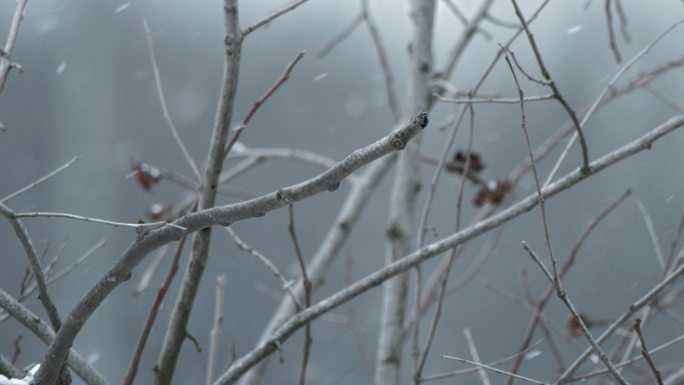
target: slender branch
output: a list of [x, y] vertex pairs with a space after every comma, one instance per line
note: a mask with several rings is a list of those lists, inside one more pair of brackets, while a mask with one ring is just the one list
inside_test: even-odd
[[663, 271], [667, 268], [664, 255], [660, 246], [660, 242], [656, 233], [651, 216], [641, 201], [637, 198], [636, 204], [644, 221], [647, 228], [648, 233], [654, 248], [655, 255], [660, 267]]
[[457, 357], [445, 355], [441, 358], [449, 359], [472, 365], [481, 368], [489, 370], [499, 374], [501, 374], [515, 378], [524, 381], [539, 385], [549, 385], [547, 383], [527, 377], [505, 371], [488, 365], [473, 361]]
[[270, 23], [275, 19], [288, 12], [298, 7], [309, 0], [297, 0], [287, 5], [267, 16], [255, 23], [248, 27], [244, 28], [241, 32], [243, 38], [250, 34], [256, 30]]
[[613, 52], [616, 62], [620, 63], [622, 59], [616, 42], [615, 33], [613, 24], [613, 20], [611, 8], [611, 4], [612, 0], [605, 0], [605, 10], [606, 21], [608, 32], [609, 42], [612, 53]]
[[[596, 338], [596, 342], [600, 344], [615, 332], [622, 324], [643, 307], [650, 303], [657, 295], [667, 287], [684, 272], [684, 264], [681, 264], [649, 291], [636, 301], [628, 306], [628, 310], [614, 320], [598, 338]], [[561, 384], [567, 382], [568, 380], [585, 360], [589, 357], [593, 350], [591, 347], [580, 354], [576, 359], [556, 381], [556, 384]]]
[[[447, 7], [454, 15], [464, 26], [468, 26], [468, 22], [467, 18], [461, 10], [450, 0], [442, 0], [442, 3], [446, 5]], [[482, 28], [478, 26], [476, 31], [481, 34], [483, 38], [487, 40], [491, 40], [492, 38], [491, 34], [486, 31]], [[488, 16], [488, 14], [485, 14], [485, 20]]]
[[[469, 328], [464, 328], [463, 332], [472, 357], [473, 361], [477, 362], [481, 362], [478, 351]], [[488, 377], [484, 368], [479, 368], [478, 374], [483, 385], [492, 385]]]
[[229, 154], [232, 148], [239, 139], [242, 133], [260, 107], [289, 79], [291, 73], [297, 63], [303, 58], [305, 51], [300, 51], [295, 57], [287, 66], [280, 78], [254, 103], [249, 111], [236, 129], [230, 141], [228, 142], [224, 151], [224, 158]]
[[[288, 226], [288, 231], [291, 237], [299, 265], [302, 277], [301, 279], [304, 290], [304, 305], [306, 309], [311, 306], [311, 296], [312, 284], [307, 275], [306, 266], [296, 233], [294, 221], [293, 205], [289, 204], [288, 209], [289, 217]], [[299, 385], [306, 385], [306, 371], [308, 364], [311, 347], [313, 341], [311, 333], [311, 324], [310, 322], [305, 325], [305, 337], [303, 355], [300, 374]]]
[[26, 229], [21, 222], [15, 215], [13, 211], [3, 204], [0, 203], [0, 215], [5, 217], [12, 227], [24, 250], [29, 262], [39, 293], [39, 298], [45, 310], [52, 325], [53, 329], [58, 330], [61, 326], [61, 320], [56, 307], [47, 289], [46, 278], [38, 256]]
[[522, 246], [528, 253], [535, 263], [539, 266], [546, 276], [549, 282], [553, 284], [558, 296], [565, 305], [574, 318], [575, 322], [579, 325], [583, 333], [589, 342], [591, 347], [616, 380], [623, 385], [630, 385], [613, 364], [599, 345], [599, 343], [591, 334], [582, 317], [577, 311], [565, 292], [559, 284], [560, 281], [557, 275], [552, 275], [548, 270], [542, 261], [530, 247], [523, 241]]
[[[217, 381], [217, 385], [224, 385], [232, 383], [253, 366], [278, 349], [280, 345], [304, 324], [395, 276], [441, 253], [478, 236], [532, 209], [538, 202], [538, 194], [532, 194], [506, 209], [476, 224], [415, 251], [371, 274], [292, 317], [254, 349], [236, 361]], [[591, 163], [589, 175], [577, 169], [554, 183], [542, 189], [542, 195], [547, 199], [573, 186], [579, 182], [645, 149], [650, 148], [653, 142], [675, 129], [684, 125], [684, 116], [680, 115], [671, 119], [639, 138]], [[646, 299], [642, 302], [638, 302], [634, 305], [640, 307], [647, 303]], [[654, 296], [665, 287], [661, 284], [656, 292], [650, 295]], [[672, 276], [664, 282], [668, 284], [676, 277]], [[681, 273], [684, 269], [683, 265], [674, 273]], [[587, 358], [592, 349], [590, 349], [582, 361]]]
[[[579, 375], [576, 377], [570, 378], [567, 382], [585, 381], [590, 378], [607, 373], [608, 369], [605, 368], [593, 371]], [[680, 336], [670, 340], [657, 347], [652, 349], [648, 351], [650, 356], [651, 355], [669, 347], [677, 343], [684, 341], [684, 335], [680, 335]], [[644, 359], [644, 355], [640, 354], [628, 359], [614, 365], [617, 369], [631, 364], [640, 360]]]
[[466, 25], [448, 56], [447, 63], [441, 73], [448, 79], [453, 72], [458, 61], [464, 53], [466, 48], [478, 30], [481, 23], [484, 19], [492, 5], [494, 1], [492, 0], [486, 0], [481, 2], [480, 6], [475, 12], [475, 14], [472, 18]]
[[24, 371], [16, 367], [11, 360], [8, 360], [5, 356], [0, 354], [0, 374], [10, 378], [22, 378], [24, 375]]
[[[646, 54], [663, 38], [673, 30], [684, 22], [684, 19], [683, 19], [667, 28], [666, 30], [659, 35], [640, 51], [616, 73], [594, 102], [583, 115], [581, 122], [579, 123], [579, 127], [583, 128], [588, 120], [603, 102], [610, 90], [613, 90], [614, 85], [621, 76], [637, 61]], [[574, 142], [579, 132], [575, 132], [559, 157], [546, 180], [543, 186], [547, 186], [553, 179], [562, 162], [565, 158], [570, 148]], [[637, 79], [643, 77], [638, 75]]]
[[187, 236], [183, 236], [178, 243], [169, 269], [163, 283], [158, 290], [155, 299], [150, 308], [144, 325], [130, 361], [123, 383], [125, 385], [132, 385], [138, 370], [140, 360], [146, 344], [162, 305], [165, 297], [179, 269], [179, 262]]
[[385, 78], [385, 84], [388, 104], [396, 122], [400, 119], [400, 109], [396, 94], [394, 83], [394, 78], [380, 34], [374, 20], [370, 14], [368, 0], [361, 0], [362, 14], [367, 26], [379, 60], [381, 68]]
[[[443, 102], [457, 104], [483, 103], [502, 104], [516, 104], [520, 102], [519, 97], [511, 98], [492, 97], [484, 98], [447, 98], [440, 96], [436, 96], [437, 100]], [[524, 98], [524, 102], [544, 101], [555, 98], [553, 94], [546, 94], [544, 95], [528, 96]]]
[[[214, 207], [219, 184], [219, 179], [223, 166], [233, 113], [240, 71], [243, 35], [240, 31], [238, 5], [237, 0], [224, 0], [223, 5], [225, 35], [224, 40], [224, 67], [220, 95], [205, 164], [204, 174], [198, 194], [197, 207], [198, 211], [206, 210]], [[170, 317], [156, 367], [155, 385], [170, 385], [175, 371], [182, 344], [188, 336], [187, 326], [208, 259], [212, 230], [211, 228], [206, 228], [194, 234], [190, 254], [179, 292]]]
[[571, 119], [575, 127], [575, 129], [580, 141], [582, 160], [582, 169], [584, 172], [588, 172], [589, 162], [588, 147], [582, 130], [582, 126], [579, 121], [575, 112], [561, 94], [558, 88], [549, 73], [544, 63], [534, 37], [529, 28], [529, 26], [521, 12], [516, 0], [511, 0], [515, 10], [516, 15], [521, 23], [530, 44], [543, 77], [549, 83], [548, 85], [554, 93], [554, 97], [562, 106], [566, 111]]
[[215, 301], [215, 307], [213, 325], [210, 334], [210, 342], [208, 356], [206, 385], [211, 385], [214, 381], [218, 349], [219, 345], [223, 319], [223, 306], [224, 290], [226, 282], [226, 274], [223, 274], [216, 278]]
[[634, 323], [633, 328], [639, 339], [641, 346], [641, 353], [648, 365], [655, 378], [658, 385], [663, 385], [662, 377], [660, 372], [657, 368], [653, 359], [648, 350], [646, 346], [646, 342], [643, 336], [641, 328], [641, 319], [637, 318]]
[[[431, 381], [451, 377], [457, 376], [463, 374], [470, 373], [474, 371], [478, 371], [480, 369], [477, 367], [468, 368], [444, 373], [440, 373], [432, 375], [422, 377], [421, 382]], [[544, 341], [539, 339], [526, 350], [522, 352], [518, 352], [514, 354], [504, 358], [486, 363], [486, 365], [493, 366], [501, 364], [511, 360], [519, 356], [523, 356], [527, 354], [534, 349]]]
[[[334, 190], [344, 178], [361, 167], [383, 156], [404, 148], [409, 141], [420, 132], [428, 123], [427, 114], [420, 113], [408, 123], [372, 144], [353, 152], [334, 167], [319, 175], [301, 183], [281, 189], [254, 199], [229, 205], [203, 209], [195, 213], [186, 215], [175, 221], [172, 226], [166, 226], [144, 233], [124, 251], [120, 257], [105, 274], [84, 296], [72, 310], [47, 352], [45, 361], [40, 371], [55, 370], [49, 364], [63, 357], [85, 323], [113, 289], [129, 278], [133, 268], [139, 264], [146, 255], [165, 244], [178, 239], [189, 232], [195, 232], [216, 225], [225, 225], [249, 218], [262, 216], [271, 211], [322, 192]], [[53, 374], [45, 372], [43, 379], [54, 378]]]
[[[35, 314], [16, 300], [10, 295], [0, 288], [0, 308], [4, 309], [8, 313], [42, 341], [42, 342], [49, 346], [55, 339], [55, 334], [51, 327]], [[69, 349], [67, 363], [86, 384], [91, 385], [107, 385], [108, 383], [100, 373], [73, 349]]]
[[11, 23], [6, 42], [3, 47], [0, 47], [0, 93], [3, 92], [9, 72], [16, 65], [11, 62], [11, 55], [17, 36], [20, 24], [23, 19], [24, 11], [28, 0], [18, 0], [14, 15]]
[[40, 178], [39, 178], [28, 185], [8, 195], [0, 200], [0, 204], [5, 202], [29, 190], [47, 180], [62, 171], [69, 167], [78, 160], [80, 159], [80, 156], [76, 156], [66, 163], [51, 172]]
[[343, 30], [320, 49], [316, 55], [318, 58], [322, 58], [326, 56], [339, 44], [355, 31], [358, 26], [364, 21], [364, 17], [363, 13], [360, 13]]
[[[348, 323], [352, 332], [353, 333], [359, 350], [363, 358], [363, 362], [366, 368], [368, 379], [368, 383], [372, 385], [373, 377], [373, 365], [371, 357], [366, 345], [366, 340], [363, 329], [357, 324], [355, 308], [352, 300], [347, 303], [348, 315]], [[345, 286], [349, 285], [353, 282], [352, 275], [353, 268], [352, 270], [353, 259], [351, 254], [348, 254], [345, 260]]]
[[178, 147], [194, 174], [198, 182], [202, 180], [201, 175], [194, 160], [189, 153], [182, 140], [174, 123], [167, 106], [162, 86], [159, 68], [156, 61], [150, 28], [148, 25], [147, 20], [143, 20], [143, 25], [145, 30], [148, 48], [154, 76], [156, 87], [162, 110], [164, 119]]
[[[521, 114], [521, 124], [528, 152], [528, 155], [531, 162], [534, 179], [538, 197], [545, 245], [552, 264], [553, 280], [554, 285], [558, 289], [559, 293], [563, 292], [557, 266], [558, 262], [554, 254], [550, 239], [550, 234], [547, 221], [545, 205], [543, 196], [541, 192], [541, 187], [533, 152], [528, 133], [525, 114], [524, 93], [518, 81], [517, 76], [507, 52], [505, 50], [505, 59], [507, 63], [519, 95]], [[588, 163], [581, 168], [588, 172]], [[521, 16], [520, 20], [524, 20]]]
[[282, 288], [287, 291], [291, 298], [296, 303], [298, 308], [303, 308], [303, 305], [298, 300], [292, 289], [293, 281], [287, 280], [272, 261], [264, 255], [246, 243], [235, 233], [231, 227], [228, 226], [223, 228], [239, 248], [253, 256], [268, 268], [274, 276], [280, 280], [282, 284]]
[[175, 223], [170, 223], [165, 221], [161, 221], [146, 223], [137, 223], [119, 222], [89, 217], [66, 213], [50, 212], [25, 212], [23, 213], [15, 213], [13, 218], [35, 218], [39, 217], [56, 218], [64, 218], [96, 223], [104, 224], [116, 227], [129, 227], [143, 231], [146, 229], [168, 226], [175, 227], [180, 230], [186, 230]]
[[[349, 237], [369, 201], [370, 195], [380, 183], [391, 167], [396, 161], [396, 152], [373, 163], [359, 178], [358, 183], [353, 184], [349, 193], [338, 214], [323, 240], [314, 254], [307, 268], [308, 273], [314, 289], [321, 287], [326, 281], [329, 272], [339, 252]], [[281, 302], [268, 324], [263, 330], [259, 340], [259, 344], [267, 340], [273, 332], [289, 319], [293, 315], [302, 308], [288, 296], [282, 298]], [[240, 383], [244, 385], [253, 385], [258, 384], [266, 369], [267, 360], [263, 360], [242, 377]], [[303, 298], [303, 286], [300, 281], [293, 289], [299, 301]], [[370, 383], [372, 383], [372, 374]]]
[[[559, 273], [562, 279], [568, 273], [574, 264], [579, 251], [581, 247], [594, 229], [631, 194], [631, 189], [627, 191], [605, 208], [595, 217], [590, 220], [577, 238]], [[554, 287], [551, 283], [536, 303], [535, 310], [526, 331], [520, 351], [525, 351], [532, 341], [535, 332], [538, 325], [541, 321], [541, 314], [552, 295], [554, 291]], [[514, 362], [510, 371], [516, 374], [522, 364], [522, 356], [519, 356]]]

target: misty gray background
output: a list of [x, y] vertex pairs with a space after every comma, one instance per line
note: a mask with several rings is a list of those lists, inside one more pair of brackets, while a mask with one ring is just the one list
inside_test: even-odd
[[[7, 129], [0, 133], [0, 195], [7, 195], [79, 154], [83, 159], [39, 187], [8, 202], [14, 211], [57, 211], [135, 223], [153, 202], [180, 202], [188, 191], [166, 181], [147, 193], [126, 177], [134, 160], [192, 175], [166, 128], [156, 92], [141, 20], [149, 20], [168, 106], [185, 143], [198, 165], [204, 159], [214, 118], [222, 66], [223, 13], [220, 1], [139, 1], [118, 12], [124, 1], [29, 1], [12, 58], [23, 66], [24, 74], [13, 71], [0, 100], [0, 119]], [[387, 133], [393, 123], [376, 54], [364, 25], [323, 60], [316, 53], [358, 14], [358, 1], [313, 0], [246, 38], [234, 119], [237, 123], [300, 49], [308, 52], [281, 90], [259, 111], [241, 139], [247, 146], [292, 147], [318, 152], [336, 160]], [[565, 287], [580, 311], [600, 320], [616, 316], [657, 281], [659, 270], [636, 198], [648, 209], [665, 252], [684, 208], [684, 134], [677, 132], [656, 143], [653, 149], [615, 166], [547, 202], [554, 251], [563, 259], [587, 221], [629, 187], [634, 195], [603, 222], [585, 244], [575, 267], [565, 280]], [[203, 383], [216, 276], [227, 274], [220, 367], [228, 360], [232, 344], [239, 356], [251, 350], [279, 300], [281, 283], [251, 257], [238, 250], [222, 231], [214, 231], [212, 254], [188, 329], [206, 349], [201, 353], [185, 342], [173, 382], [180, 385]], [[593, 101], [620, 67], [609, 50], [602, 0], [584, 10], [581, 1], [554, 0], [532, 26], [548, 67], [568, 101], [578, 110]], [[461, 330], [470, 327], [483, 360], [493, 360], [517, 352], [531, 313], [474, 280], [448, 299], [425, 375], [464, 367], [439, 357], [443, 354], [470, 357]], [[58, 267], [66, 265], [99, 240], [105, 238], [106, 246], [50, 290], [63, 317], [135, 237], [133, 230], [61, 219], [24, 219], [37, 249], [51, 257], [65, 241]], [[112, 384], [120, 383], [149, 307], [166, 270], [168, 259], [147, 292], [135, 299], [131, 294], [150, 257], [120, 286], [86, 324], [73, 347], [90, 359]], [[638, 90], [595, 114], [587, 125], [587, 139], [592, 159], [620, 146], [677, 113], [646, 92]], [[541, 293], [547, 283], [519, 246], [523, 239], [541, 253], [544, 249], [537, 210], [511, 222], [479, 276], [516, 295], [523, 296], [518, 272], [525, 268], [535, 293]], [[474, 149], [484, 156], [487, 178], [504, 177], [526, 154], [517, 105], [477, 105]], [[320, 319], [312, 325], [314, 343], [308, 377], [311, 384], [366, 384], [366, 370], [349, 326]], [[344, 286], [344, 258], [353, 256], [355, 279], [382, 267], [390, 175], [372, 198], [367, 211], [337, 261], [324, 288], [313, 295], [316, 301]], [[628, 45], [617, 35], [621, 53], [627, 60], [673, 23], [684, 17], [684, 6], [680, 0], [624, 1], [632, 42]], [[236, 232], [294, 278], [299, 272], [287, 229], [286, 209], [234, 225]], [[373, 0], [370, 7], [385, 43], [401, 101], [407, 87], [408, 1]], [[295, 204], [296, 227], [305, 257], [312, 256], [349, 189], [344, 183], [339, 190]], [[234, 181], [231, 186], [262, 194], [316, 175], [318, 168], [289, 161], [270, 161]], [[460, 61], [452, 81], [464, 90], [472, 87], [511, 31], [484, 23], [493, 40], [476, 36]], [[0, 221], [0, 286], [15, 294], [28, 261], [10, 227]], [[452, 232], [455, 201], [460, 179], [448, 174], [442, 178], [429, 222], [440, 238]], [[540, 143], [567, 119], [557, 103], [544, 102], [526, 106], [532, 145]], [[19, 367], [41, 359], [45, 347], [13, 320], [0, 323], [0, 351], [9, 357], [17, 332], [24, 335]], [[141, 361], [138, 384], [149, 383], [180, 278], [179, 274], [168, 296]], [[285, 364], [271, 363], [265, 383], [294, 383], [298, 377], [303, 335], [299, 332], [284, 345]], [[376, 342], [381, 291], [376, 289], [353, 301], [371, 356]], [[437, 17], [435, 51], [438, 69], [463, 26], [440, 4]], [[683, 28], [678, 28], [642, 59], [625, 77], [682, 54]], [[438, 157], [448, 133], [435, 130], [448, 109], [441, 104], [432, 112], [431, 125], [423, 134], [425, 152]], [[239, 2], [241, 25], [250, 25], [286, 2], [264, 0]], [[540, 356], [526, 361], [521, 372], [542, 380], [553, 378], [555, 366], [545, 345]], [[645, 329], [652, 347], [684, 332], [682, 325], [660, 318]], [[482, 90], [515, 96], [511, 78], [504, 62], [499, 63]], [[684, 98], [683, 72], [677, 69], [654, 84], [679, 102]], [[454, 266], [454, 275], [467, 269], [487, 237], [479, 237]], [[538, 74], [525, 39], [519, 39], [512, 47], [526, 69]], [[16, 2], [0, 0], [0, 33], [4, 42]], [[508, 0], [496, 2], [492, 14], [507, 20], [514, 20]], [[567, 312], [554, 300], [546, 312], [564, 326]], [[575, 146], [560, 170], [560, 176], [579, 165], [578, 150]], [[466, 187], [464, 221], [472, 217], [474, 188]], [[534, 191], [529, 175], [516, 190], [517, 199]], [[680, 347], [655, 357], [668, 362], [684, 353]], [[567, 361], [581, 350], [561, 341]], [[477, 380], [474, 374], [442, 382], [465, 384]], [[479, 1], [457, 1], [470, 16]], [[467, 130], [461, 128], [456, 147], [465, 148]], [[422, 168], [423, 185], [427, 188], [433, 168]], [[527, 95], [547, 92], [526, 81]], [[43, 317], [44, 313], [34, 297], [25, 302]], [[543, 177], [547, 176], [553, 161], [539, 166]], [[538, 3], [524, 1], [528, 13]], [[237, 201], [224, 195], [219, 204]], [[420, 194], [418, 206], [422, 210], [425, 196]], [[347, 314], [344, 306], [332, 314]]]

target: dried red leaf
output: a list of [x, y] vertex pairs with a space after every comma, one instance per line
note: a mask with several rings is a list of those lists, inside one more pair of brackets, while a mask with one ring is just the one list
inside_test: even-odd
[[453, 157], [453, 163], [462, 165], [465, 169], [465, 165], [469, 157], [470, 161], [469, 168], [472, 172], [478, 173], [485, 169], [486, 165], [483, 163], [482, 158], [480, 154], [476, 152], [472, 152], [468, 153], [460, 150], [457, 150]]
[[495, 205], [501, 203], [506, 196], [512, 191], [512, 184], [507, 180], [492, 180], [488, 182], [487, 186], [482, 187], [478, 192], [473, 202], [475, 206], [481, 206], [486, 203], [494, 204]]
[[147, 191], [148, 191], [158, 183], [161, 178], [161, 171], [155, 167], [143, 162], [138, 163], [133, 163], [131, 167], [132, 173], [130, 174], [135, 182], [142, 188]]

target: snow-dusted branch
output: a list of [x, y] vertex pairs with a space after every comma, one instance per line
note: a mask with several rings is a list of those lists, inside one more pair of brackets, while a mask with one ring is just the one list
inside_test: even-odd
[[[55, 333], [51, 327], [10, 295], [0, 288], [0, 307], [6, 311], [19, 322], [46, 344], [50, 344], [55, 339]], [[82, 357], [72, 349], [70, 349], [67, 361], [68, 365], [89, 385], [107, 385], [107, 382], [101, 374]]]

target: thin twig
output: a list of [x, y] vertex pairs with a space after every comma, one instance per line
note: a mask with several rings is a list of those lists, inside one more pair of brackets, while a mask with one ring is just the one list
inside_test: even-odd
[[10, 224], [20, 242], [29, 261], [34, 279], [38, 288], [39, 298], [46, 312], [54, 330], [59, 330], [62, 323], [57, 309], [47, 289], [45, 274], [42, 267], [34, 246], [25, 227], [13, 211], [3, 204], [0, 203], [0, 215], [4, 216]]
[[684, 232], [684, 215], [682, 215], [674, 237], [672, 239], [668, 253], [666, 257], [666, 266], [671, 267], [669, 268], [674, 268], [673, 260], [675, 252]]
[[599, 357], [599, 358], [617, 381], [623, 385], [630, 385], [627, 381], [608, 358], [606, 354], [599, 345], [599, 342], [592, 336], [580, 314], [579, 314], [563, 289], [559, 286], [557, 276], [553, 276], [548, 270], [542, 261], [530, 247], [523, 241], [522, 246], [528, 253], [533, 260], [540, 268], [543, 271], [547, 278], [554, 286], [558, 296], [565, 305], [574, 318], [590, 344], [592, 349]]
[[447, 63], [441, 72], [445, 78], [449, 78], [453, 72], [458, 61], [464, 53], [466, 48], [478, 30], [481, 23], [487, 14], [493, 3], [493, 0], [485, 0], [480, 4], [471, 20], [466, 25], [450, 52], [447, 61]]
[[622, 0], [615, 0], [615, 8], [617, 12], [620, 23], [620, 27], [621, 33], [625, 42], [630, 43], [631, 41], [631, 37], [627, 29], [628, 21], [622, 5]]
[[[463, 331], [464, 336], [471, 354], [472, 360], [476, 362], [481, 362], [478, 351], [469, 328], [465, 328]], [[484, 368], [479, 367], [478, 374], [483, 385], [491, 385], [491, 383]]]
[[187, 230], [177, 224], [164, 221], [151, 222], [147, 223], [133, 223], [112, 221], [108, 220], [82, 216], [68, 213], [48, 212], [25, 212], [23, 213], [16, 213], [12, 216], [16, 218], [35, 218], [39, 217], [56, 218], [63, 218], [83, 221], [103, 224], [118, 227], [129, 227], [137, 229], [146, 229], [167, 226], [173, 227], [182, 230]]
[[3, 203], [27, 191], [45, 181], [50, 178], [69, 167], [74, 163], [82, 157], [76, 156], [66, 163], [51, 172], [20, 189], [12, 193], [1, 199], [0, 198], [0, 203]]
[[142, 21], [146, 34], [148, 49], [153, 70], [157, 92], [160, 102], [164, 119], [176, 143], [194, 174], [198, 183], [203, 179], [195, 162], [189, 153], [181, 138], [171, 116], [166, 103], [161, 81], [159, 68], [156, 61], [152, 39], [151, 32], [146, 19]]
[[248, 27], [243, 29], [240, 34], [243, 38], [250, 34], [256, 30], [270, 23], [275, 19], [288, 12], [298, 7], [309, 0], [297, 0], [287, 5], [267, 16], [255, 23]]
[[[567, 382], [585, 381], [590, 378], [607, 373], [608, 369], [605, 368], [593, 371], [579, 375], [576, 377], [570, 378]], [[651, 355], [669, 347], [684, 340], [684, 335], [680, 335], [680, 336], [670, 340], [665, 343], [653, 349], [649, 350], [649, 354]], [[614, 365], [617, 369], [631, 364], [640, 360], [644, 359], [644, 355], [640, 354]]]
[[[483, 103], [500, 104], [515, 104], [520, 102], [519, 97], [511, 98], [494, 97], [482, 98], [447, 98], [440, 96], [436, 96], [437, 100], [443, 102], [457, 104]], [[524, 98], [525, 103], [526, 102], [544, 101], [555, 98], [553, 94], [546, 94], [544, 95], [528, 96]]]
[[656, 233], [651, 216], [641, 201], [637, 198], [636, 204], [643, 218], [647, 228], [648, 233], [654, 248], [656, 258], [660, 267], [663, 272], [666, 268], [665, 256], [664, 258], [660, 245], [660, 242]]
[[[454, 4], [452, 0], [441, 0], [454, 15], [464, 26], [468, 26], [468, 22], [467, 18], [461, 10]], [[481, 34], [484, 39], [488, 40], [492, 40], [492, 35], [482, 28], [478, 26], [476, 31]], [[488, 18], [488, 13], [484, 18]]]
[[394, 77], [390, 67], [389, 61], [378, 29], [370, 13], [369, 9], [368, 0], [361, 0], [362, 14], [368, 28], [370, 36], [375, 48], [385, 80], [385, 85], [388, 103], [388, 104], [396, 122], [400, 119], [400, 109], [396, 94], [394, 83]]
[[[526, 123], [524, 97], [524, 93], [518, 81], [517, 76], [506, 50], [504, 56], [510, 70], [514, 82], [519, 95], [521, 115], [521, 124], [528, 152], [528, 156], [531, 161], [536, 190], [539, 200], [539, 204], [545, 244], [552, 265], [553, 279], [554, 284], [560, 292], [562, 289], [560, 278], [558, 274], [558, 262], [554, 254], [550, 239], [550, 234], [547, 221], [545, 205], [543, 196], [541, 192], [541, 186], [532, 148], [530, 141]], [[588, 171], [588, 163], [581, 168]], [[520, 19], [524, 21], [521, 14]], [[531, 39], [530, 35], [527, 36]], [[544, 76], [548, 79], [548, 76]]]
[[[631, 194], [631, 190], [628, 190], [599, 213], [596, 217], [592, 218], [582, 231], [576, 240], [569, 254], [560, 270], [560, 277], [563, 278], [570, 270], [573, 266], [579, 251], [581, 247], [594, 229]], [[531, 342], [537, 326], [541, 321], [540, 316], [554, 291], [553, 284], [550, 284], [541, 297], [536, 303], [536, 310], [534, 311], [520, 350], [524, 351]], [[522, 358], [518, 357], [514, 362], [511, 368], [511, 372], [517, 373], [522, 363]]]
[[610, 48], [614, 55], [616, 62], [619, 63], [621, 62], [621, 56], [618, 49], [616, 41], [611, 8], [611, 0], [605, 0], [604, 12], [605, 12]]
[[263, 104], [288, 80], [292, 71], [297, 63], [303, 58], [305, 51], [300, 51], [290, 63], [286, 67], [283, 73], [280, 77], [259, 99], [255, 101], [251, 108], [242, 120], [241, 122], [235, 130], [235, 132], [230, 140], [226, 145], [223, 156], [225, 158], [230, 153], [231, 149], [239, 139], [242, 133], [249, 123], [254, 115]]
[[[457, 376], [463, 374], [470, 373], [479, 370], [478, 366], [469, 368], [453, 371], [445, 373], [440, 373], [423, 377], [419, 380], [422, 382], [437, 380]], [[514, 354], [504, 358], [486, 363], [486, 365], [493, 366], [501, 364], [511, 360], [519, 356], [523, 356], [527, 354], [543, 342], [543, 339], [540, 339], [530, 346], [527, 350], [522, 352], [518, 352]]]
[[49, 284], [58, 280], [73, 270], [105, 245], [106, 242], [104, 238], [103, 238], [88, 249], [79, 256], [75, 261], [70, 264], [66, 266], [60, 271], [53, 274], [49, 274], [47, 278], [47, 283]]
[[[395, 276], [443, 252], [463, 243], [508, 221], [528, 211], [538, 203], [538, 194], [534, 194], [474, 225], [417, 250], [361, 279], [294, 316], [273, 332], [251, 351], [240, 358], [217, 380], [217, 385], [225, 385], [231, 383], [276, 350], [281, 343], [308, 322]], [[684, 116], [678, 116], [669, 120], [641, 137], [618, 149], [592, 162], [589, 175], [578, 170], [574, 171], [542, 190], [545, 198], [549, 198], [565, 190], [591, 175], [599, 172], [631, 155], [650, 147], [653, 142], [667, 133], [684, 125]], [[639, 308], [647, 302], [638, 302], [633, 305]], [[668, 285], [676, 277], [670, 277], [665, 281]], [[583, 356], [582, 363], [593, 350], [589, 348], [589, 353]], [[681, 273], [684, 269], [683, 265], [675, 273]], [[664, 288], [659, 284], [657, 292]], [[630, 309], [626, 316], [632, 314]]]
[[322, 47], [316, 54], [317, 58], [322, 58], [328, 55], [337, 45], [343, 41], [356, 30], [356, 29], [364, 20], [364, 15], [360, 12], [342, 31]]
[[489, 370], [493, 372], [518, 379], [524, 381], [539, 385], [550, 385], [544, 382], [527, 377], [505, 371], [488, 365], [473, 361], [457, 357], [447, 355], [443, 355], [442, 358], [449, 359], [472, 365], [481, 368]]
[[[348, 313], [348, 323], [351, 330], [354, 335], [357, 346], [363, 358], [363, 362], [366, 368], [369, 384], [373, 383], [373, 364], [370, 355], [366, 346], [366, 340], [363, 329], [358, 324], [356, 318], [356, 314], [353, 301], [349, 301], [347, 305]], [[353, 259], [351, 254], [348, 255], [345, 261], [345, 286], [351, 284], [353, 281], [352, 271]]]
[[536, 43], [534, 36], [531, 32], [527, 23], [518, 5], [516, 0], [511, 0], [515, 10], [516, 15], [521, 23], [534, 54], [538, 65], [544, 79], [549, 83], [548, 85], [554, 93], [555, 98], [567, 112], [575, 127], [575, 129], [580, 141], [582, 160], [582, 168], [583, 172], [588, 172], [589, 162], [588, 148], [582, 129], [581, 125], [574, 110], [570, 106], [569, 104], [561, 94], [558, 88], [553, 80], [544, 63], [541, 55]]
[[9, 72], [16, 64], [11, 61], [11, 55], [17, 36], [19, 27], [22, 20], [27, 2], [27, 0], [18, 0], [14, 15], [11, 23], [6, 42], [0, 49], [0, 94], [3, 91]]
[[303, 309], [303, 305], [297, 300], [297, 295], [292, 291], [293, 281], [286, 279], [284, 275], [279, 270], [275, 264], [267, 257], [243, 241], [234, 231], [230, 226], [223, 227], [223, 228], [238, 247], [242, 250], [253, 256], [268, 268], [274, 276], [280, 280], [282, 284], [282, 288], [287, 291], [293, 301], [299, 309]]
[[[311, 289], [312, 285], [306, 270], [306, 264], [297, 238], [294, 221], [293, 205], [291, 203], [288, 207], [289, 217], [288, 228], [293, 244], [296, 256], [299, 263], [302, 278], [301, 278], [304, 289], [304, 302], [305, 310], [311, 306]], [[311, 324], [310, 322], [305, 325], [305, 335], [304, 348], [300, 374], [299, 385], [306, 385], [306, 371], [308, 364], [311, 347], [313, 341], [311, 333]]]
[[144, 325], [130, 361], [123, 383], [125, 385], [132, 385], [138, 370], [140, 360], [147, 341], [169, 288], [179, 269], [179, 262], [187, 236], [183, 235], [178, 243], [171, 264], [163, 283], [158, 290], [155, 299], [150, 308]]
[[[669, 27], [662, 33], [653, 40], [640, 51], [616, 73], [593, 103], [583, 115], [582, 119], [579, 124], [579, 128], [584, 128], [586, 123], [606, 97], [609, 91], [613, 90], [614, 85], [621, 76], [637, 61], [652, 49], [658, 41], [662, 39], [674, 29], [683, 23], [684, 23], [684, 19], [683, 19]], [[553, 179], [556, 173], [577, 137], [578, 132], [575, 132], [559, 157], [546, 180], [544, 186], [549, 185]]]
[[646, 342], [643, 336], [641, 328], [641, 319], [637, 318], [634, 323], [633, 328], [635, 332], [639, 339], [641, 346], [641, 353], [648, 365], [655, 378], [658, 385], [663, 385], [662, 377], [660, 372], [657, 368], [653, 359], [648, 350], [646, 346]]
[[226, 274], [222, 274], [216, 278], [214, 317], [212, 328], [210, 332], [210, 340], [208, 356], [206, 385], [211, 385], [214, 381], [217, 358], [218, 348], [220, 344], [220, 340], [223, 318], [223, 304], [224, 290], [226, 282]]
[[157, 249], [155, 256], [150, 264], [141, 275], [140, 279], [133, 292], [134, 296], [138, 296], [148, 288], [151, 279], [161, 262], [164, 258], [169, 247], [169, 243]]

